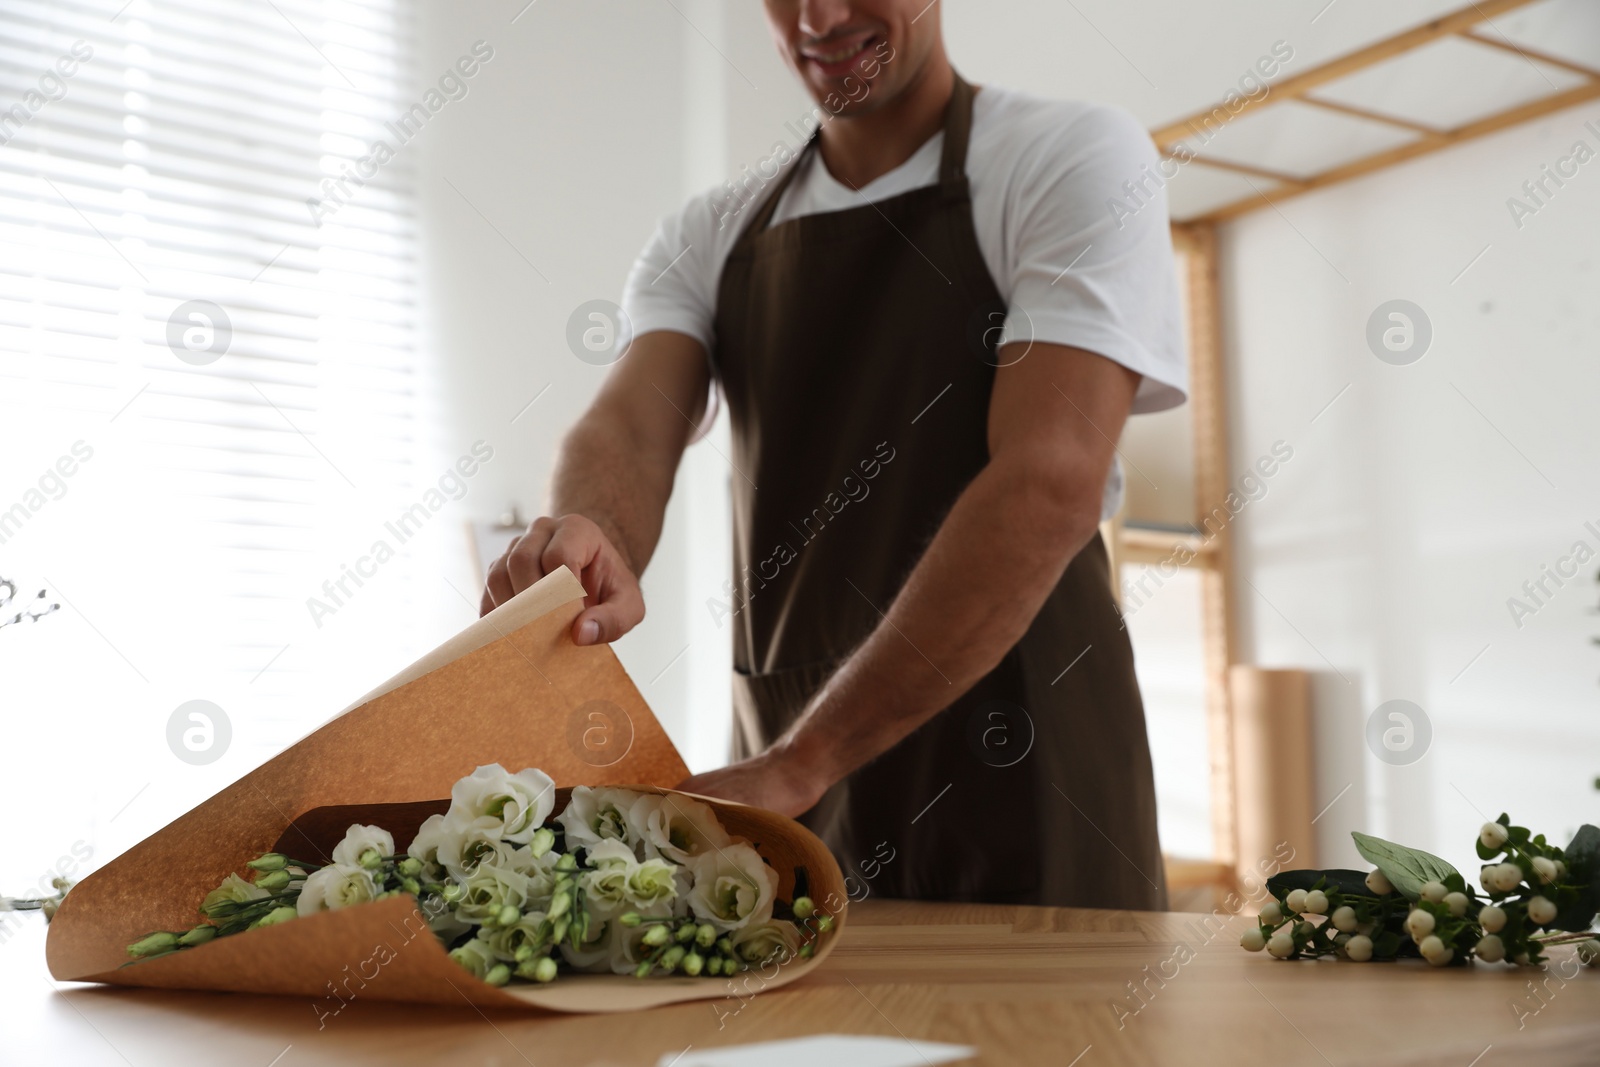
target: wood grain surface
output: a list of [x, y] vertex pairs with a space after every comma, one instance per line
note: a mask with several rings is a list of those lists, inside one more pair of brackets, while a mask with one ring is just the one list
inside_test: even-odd
[[1545, 972], [1494, 965], [1436, 970], [1423, 965], [1277, 961], [1236, 948], [1243, 920], [1208, 916], [866, 900], [851, 906], [849, 927], [825, 965], [785, 988], [610, 1017], [545, 1017], [507, 1012], [352, 1001], [334, 1016], [305, 998], [86, 987], [52, 981], [44, 968], [42, 924], [35, 920], [0, 950], [0, 1064], [169, 1065], [453, 1064], [480, 1067], [562, 1064], [650, 1067], [681, 1052], [818, 1033], [876, 1034], [972, 1045], [978, 1064], [1125, 1065], [1226, 1064], [1501, 1067], [1508, 1064], [1590, 1065], [1600, 1061], [1600, 971], [1574, 968], [1570, 950], [1559, 950]]

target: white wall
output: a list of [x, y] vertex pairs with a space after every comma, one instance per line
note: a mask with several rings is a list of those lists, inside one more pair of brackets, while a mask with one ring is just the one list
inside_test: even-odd
[[[1318, 808], [1352, 786], [1319, 826], [1327, 862], [1355, 859], [1343, 830], [1362, 825], [1467, 864], [1474, 827], [1503, 811], [1561, 841], [1599, 807], [1591, 784], [1600, 768], [1600, 652], [1593, 563], [1518, 628], [1506, 601], [1581, 540], [1600, 550], [1584, 521], [1600, 522], [1595, 402], [1600, 393], [1600, 286], [1594, 237], [1600, 230], [1600, 163], [1592, 163], [1519, 231], [1504, 202], [1580, 138], [1599, 149], [1599, 106], [1591, 104], [1358, 182], [1246, 217], [1228, 228], [1224, 247], [1235, 466], [1240, 469], [1276, 437], [1294, 443], [1296, 456], [1239, 525], [1240, 570], [1260, 592], [1240, 588], [1243, 655], [1264, 666], [1298, 666], [1317, 672]], [[1366, 717], [1382, 702], [1398, 698], [1420, 704], [1433, 723], [1432, 749], [1410, 766], [1389, 766], [1370, 755], [1362, 737]], [[1364, 341], [1367, 317], [1379, 303], [1408, 298], [1426, 311], [1435, 330], [1431, 348], [1417, 364], [1396, 367], [1376, 360]], [[1313, 424], [1318, 412], [1348, 385], [1348, 391]]]

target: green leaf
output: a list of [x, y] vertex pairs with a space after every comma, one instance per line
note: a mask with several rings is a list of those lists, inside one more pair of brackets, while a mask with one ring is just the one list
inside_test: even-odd
[[1307, 890], [1320, 887], [1327, 891], [1336, 891], [1346, 896], [1375, 897], [1365, 884], [1366, 872], [1341, 869], [1318, 870], [1310, 869], [1299, 869], [1279, 873], [1268, 879], [1267, 888], [1280, 900], [1295, 888]]
[[1562, 907], [1551, 926], [1556, 929], [1567, 931], [1581, 931], [1589, 929], [1600, 906], [1600, 828], [1585, 823], [1577, 832], [1565, 851], [1569, 880], [1577, 885], [1577, 898], [1575, 903]]
[[1386, 876], [1397, 892], [1413, 902], [1419, 898], [1421, 886], [1428, 881], [1442, 882], [1452, 874], [1460, 875], [1458, 871], [1446, 861], [1429, 853], [1357, 832], [1352, 832], [1352, 837], [1359, 853]]

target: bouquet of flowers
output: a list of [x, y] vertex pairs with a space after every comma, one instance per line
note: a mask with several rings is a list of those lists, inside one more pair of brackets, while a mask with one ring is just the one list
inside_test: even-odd
[[1480, 893], [1447, 861], [1422, 851], [1358, 833], [1352, 835], [1359, 853], [1377, 868], [1369, 873], [1347, 870], [1300, 870], [1284, 872], [1267, 881], [1274, 898], [1260, 912], [1258, 926], [1244, 931], [1240, 946], [1284, 959], [1331, 956], [1358, 962], [1419, 956], [1434, 966], [1480, 962], [1539, 965], [1546, 947], [1574, 943], [1581, 961], [1600, 965], [1600, 941], [1590, 928], [1600, 907], [1600, 829], [1584, 824], [1564, 850], [1502, 816], [1482, 827], [1475, 848], [1484, 865], [1479, 874]]
[[516, 981], [551, 982], [564, 971], [635, 975], [731, 976], [749, 968], [811, 957], [835, 920], [806, 896], [807, 871], [795, 869], [793, 900], [778, 900], [779, 876], [749, 841], [731, 836], [710, 806], [685, 795], [577, 786], [558, 815], [554, 780], [533, 767], [514, 774], [493, 763], [454, 783], [448, 812], [427, 817], [401, 852], [389, 828], [355, 823], [321, 864], [272, 851], [248, 862], [249, 879], [233, 872], [198, 905], [202, 921], [186, 931], [154, 931], [127, 947], [137, 963], [257, 928], [409, 893], [453, 961], [494, 987]]

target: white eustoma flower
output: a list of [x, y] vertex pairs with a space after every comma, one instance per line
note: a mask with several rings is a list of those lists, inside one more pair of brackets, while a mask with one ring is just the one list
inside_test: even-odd
[[334, 864], [310, 873], [301, 889], [296, 906], [299, 916], [306, 916], [328, 910], [335, 910], [371, 901], [376, 898], [379, 890], [370, 872], [360, 866]]
[[438, 857], [439, 848], [449, 834], [443, 814], [433, 814], [422, 823], [407, 850], [407, 855], [418, 860], [423, 864], [423, 877], [425, 881], [440, 882], [445, 874], [444, 868]]
[[341, 841], [332, 851], [332, 861], [334, 865], [361, 866], [361, 858], [369, 850], [376, 851], [379, 856], [387, 857], [395, 854], [394, 840], [389, 832], [375, 825], [352, 824]]
[[630, 847], [622, 840], [612, 839], [600, 842], [588, 850], [588, 863], [595, 868], [582, 876], [587, 904], [595, 917], [607, 919], [629, 907], [628, 880], [639, 865]]
[[733, 842], [709, 805], [681, 796], [665, 795], [640, 798], [636, 805], [642, 816], [635, 820], [644, 826], [646, 842], [660, 855], [677, 863], [686, 864], [693, 858], [712, 850], [725, 848]]
[[458, 921], [474, 924], [494, 923], [503, 908], [509, 906], [520, 912], [528, 905], [529, 877], [520, 872], [488, 862], [478, 864], [461, 883], [462, 895], [453, 914]]
[[621, 840], [633, 849], [637, 858], [649, 858], [640, 855], [644, 834], [643, 825], [631, 820], [631, 812], [642, 795], [632, 790], [579, 786], [574, 788], [566, 807], [556, 820], [565, 830], [566, 851], [591, 847], [605, 840]]
[[519, 844], [526, 844], [549, 817], [554, 807], [555, 791], [554, 781], [537, 768], [529, 768], [512, 775], [497, 763], [478, 767], [472, 775], [459, 779], [452, 788], [450, 811], [447, 818], [459, 824], [477, 824], [483, 820], [492, 820], [496, 825], [499, 838]]
[[732, 935], [731, 940], [736, 956], [751, 964], [761, 964], [769, 962], [786, 963], [797, 957], [801, 941], [799, 931], [793, 923], [781, 920], [768, 920], [764, 922], [749, 924]]
[[490, 817], [467, 819], [453, 811], [444, 818], [439, 828], [440, 837], [436, 851], [438, 861], [453, 879], [464, 880], [481, 861], [498, 855], [502, 840], [502, 826], [498, 820]]
[[689, 900], [690, 909], [697, 918], [725, 932], [770, 919], [778, 877], [751, 846], [740, 843], [712, 849], [692, 858], [688, 865], [692, 878]]

